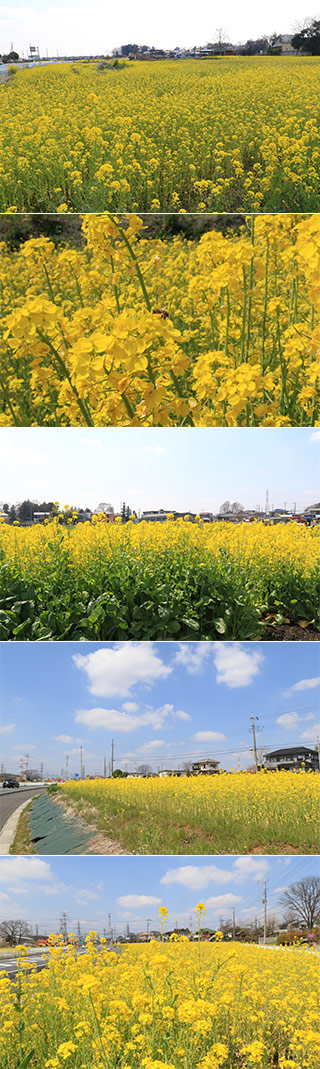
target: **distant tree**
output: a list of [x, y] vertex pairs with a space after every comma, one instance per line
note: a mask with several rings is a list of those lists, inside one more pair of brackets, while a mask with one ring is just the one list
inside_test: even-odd
[[310, 20], [306, 26], [298, 31], [292, 38], [291, 41], [292, 46], [297, 50], [302, 50], [311, 55], [320, 55], [320, 20], [315, 18]]
[[2, 62], [5, 63], [9, 63], [13, 62], [13, 63], [19, 60], [19, 55], [15, 50], [11, 50], [9, 54], [5, 55], [2, 56]]
[[220, 510], [220, 514], [229, 514], [237, 512], [244, 512], [244, 507], [241, 503], [237, 501], [231, 502], [227, 500], [221, 505]]
[[9, 523], [12, 524], [17, 520], [17, 513], [15, 508], [13, 505], [10, 507], [9, 514]]
[[151, 765], [147, 764], [142, 764], [137, 767], [137, 771], [139, 774], [146, 775], [150, 774], [152, 771]]
[[258, 39], [250, 39], [243, 45], [239, 49], [240, 55], [253, 55], [266, 54], [268, 50], [268, 44], [269, 46], [268, 38], [264, 36]]
[[29, 500], [24, 500], [23, 502], [19, 503], [17, 511], [18, 511], [18, 518], [20, 523], [24, 523], [33, 519], [34, 513], [39, 508], [38, 503], [33, 502]]
[[113, 778], [121, 778], [126, 777], [126, 773], [125, 773], [119, 768], [118, 768], [114, 770], [112, 774]]
[[6, 502], [4, 505], [3, 503], [2, 511], [7, 514], [9, 513], [9, 506]]
[[282, 895], [280, 901], [282, 906], [286, 911], [286, 918], [289, 922], [304, 923], [310, 929], [320, 921], [320, 877], [311, 876], [306, 877], [287, 888]]
[[121, 56], [127, 56], [132, 53], [134, 54], [139, 52], [139, 45], [135, 44], [128, 44], [121, 46], [120, 52], [121, 51]]
[[7, 943], [12, 946], [19, 944], [28, 934], [28, 926], [24, 920], [8, 920], [2, 922], [0, 925], [0, 938]]

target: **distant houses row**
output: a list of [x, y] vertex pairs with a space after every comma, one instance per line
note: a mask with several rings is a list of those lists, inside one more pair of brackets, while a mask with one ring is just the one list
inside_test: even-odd
[[[266, 524], [288, 523], [294, 521], [308, 526], [313, 523], [320, 524], [320, 502], [309, 506], [300, 513], [282, 508], [273, 509], [267, 512], [257, 509], [247, 509], [243, 508], [233, 511], [221, 511], [215, 514], [209, 511], [194, 512], [189, 510], [184, 512], [173, 509], [150, 509], [142, 511], [137, 515], [128, 508], [125, 516], [121, 513], [115, 513], [112, 505], [100, 505], [94, 510], [79, 508], [69, 510], [72, 515], [72, 521], [76, 523], [91, 522], [98, 517], [109, 523], [120, 522], [128, 522], [129, 519], [137, 524], [141, 522], [156, 523], [165, 523], [169, 521], [185, 520], [194, 523], [201, 521], [206, 524], [224, 521], [231, 523], [248, 523], [258, 520]], [[0, 522], [10, 524], [18, 520], [20, 526], [29, 526], [50, 521], [54, 515], [52, 511], [34, 509], [27, 516], [19, 517], [19, 507], [14, 511], [15, 519], [13, 517], [12, 508], [5, 510], [0, 508]], [[63, 523], [69, 517], [61, 515], [59, 522]]]
[[[297, 770], [303, 768], [309, 771], [319, 771], [319, 752], [315, 749], [303, 746], [285, 747], [266, 753], [260, 766], [262, 770], [268, 771]], [[220, 769], [220, 762], [214, 759], [206, 759], [191, 763], [190, 769], [163, 769], [155, 773], [129, 773], [128, 778], [142, 778], [147, 775], [152, 775], [161, 778], [169, 776], [184, 776], [213, 775], [225, 770]]]
[[[320, 751], [307, 746], [298, 746], [290, 747], [286, 746], [266, 753], [259, 767], [261, 771], [279, 771], [286, 770], [297, 771], [301, 769], [315, 772], [319, 771], [320, 763]], [[129, 779], [138, 778], [164, 778], [172, 776], [180, 777], [205, 775], [210, 776], [224, 772], [220, 767], [220, 763], [217, 759], [207, 758], [190, 763], [189, 768], [172, 768], [162, 769], [157, 772], [147, 771], [140, 771], [123, 773], [124, 777]], [[16, 777], [21, 781], [37, 783], [43, 780], [43, 776], [35, 770], [28, 770]], [[14, 775], [3, 770], [0, 774], [0, 783]], [[94, 775], [88, 775], [86, 779], [94, 779]], [[119, 769], [117, 774], [121, 774]]]

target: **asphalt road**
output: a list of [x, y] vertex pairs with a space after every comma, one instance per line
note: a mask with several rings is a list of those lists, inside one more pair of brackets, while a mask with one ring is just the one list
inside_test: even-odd
[[[17, 958], [14, 954], [1, 956], [1, 949], [0, 951], [0, 976], [6, 973], [11, 981], [14, 981], [18, 972]], [[37, 973], [48, 966], [48, 957], [46, 954], [46, 960], [43, 959], [46, 952], [45, 947], [37, 951], [33, 951], [28, 948], [28, 960], [35, 966]], [[87, 952], [85, 948], [82, 948], [77, 951], [77, 957]], [[64, 950], [62, 949], [61, 953], [63, 954]]]
[[0, 832], [1, 832], [6, 822], [15, 810], [24, 802], [36, 794], [44, 793], [47, 789], [47, 787], [31, 784], [30, 785], [22, 786], [18, 788], [7, 788], [3, 789], [0, 785]]

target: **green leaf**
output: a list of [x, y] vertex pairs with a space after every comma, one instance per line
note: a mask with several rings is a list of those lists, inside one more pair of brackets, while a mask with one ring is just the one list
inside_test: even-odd
[[199, 622], [191, 619], [190, 618], [182, 617], [182, 623], [183, 623], [188, 627], [193, 630], [198, 631], [200, 627], [200, 626]]
[[19, 1062], [16, 1068], [17, 1069], [26, 1069], [26, 1068], [30, 1063], [35, 1053], [35, 1049], [33, 1048], [23, 1059], [23, 1060]]

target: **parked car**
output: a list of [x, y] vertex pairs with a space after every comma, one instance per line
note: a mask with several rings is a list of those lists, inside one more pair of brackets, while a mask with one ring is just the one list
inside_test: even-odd
[[17, 779], [11, 777], [3, 781], [3, 788], [19, 788], [20, 785]]

